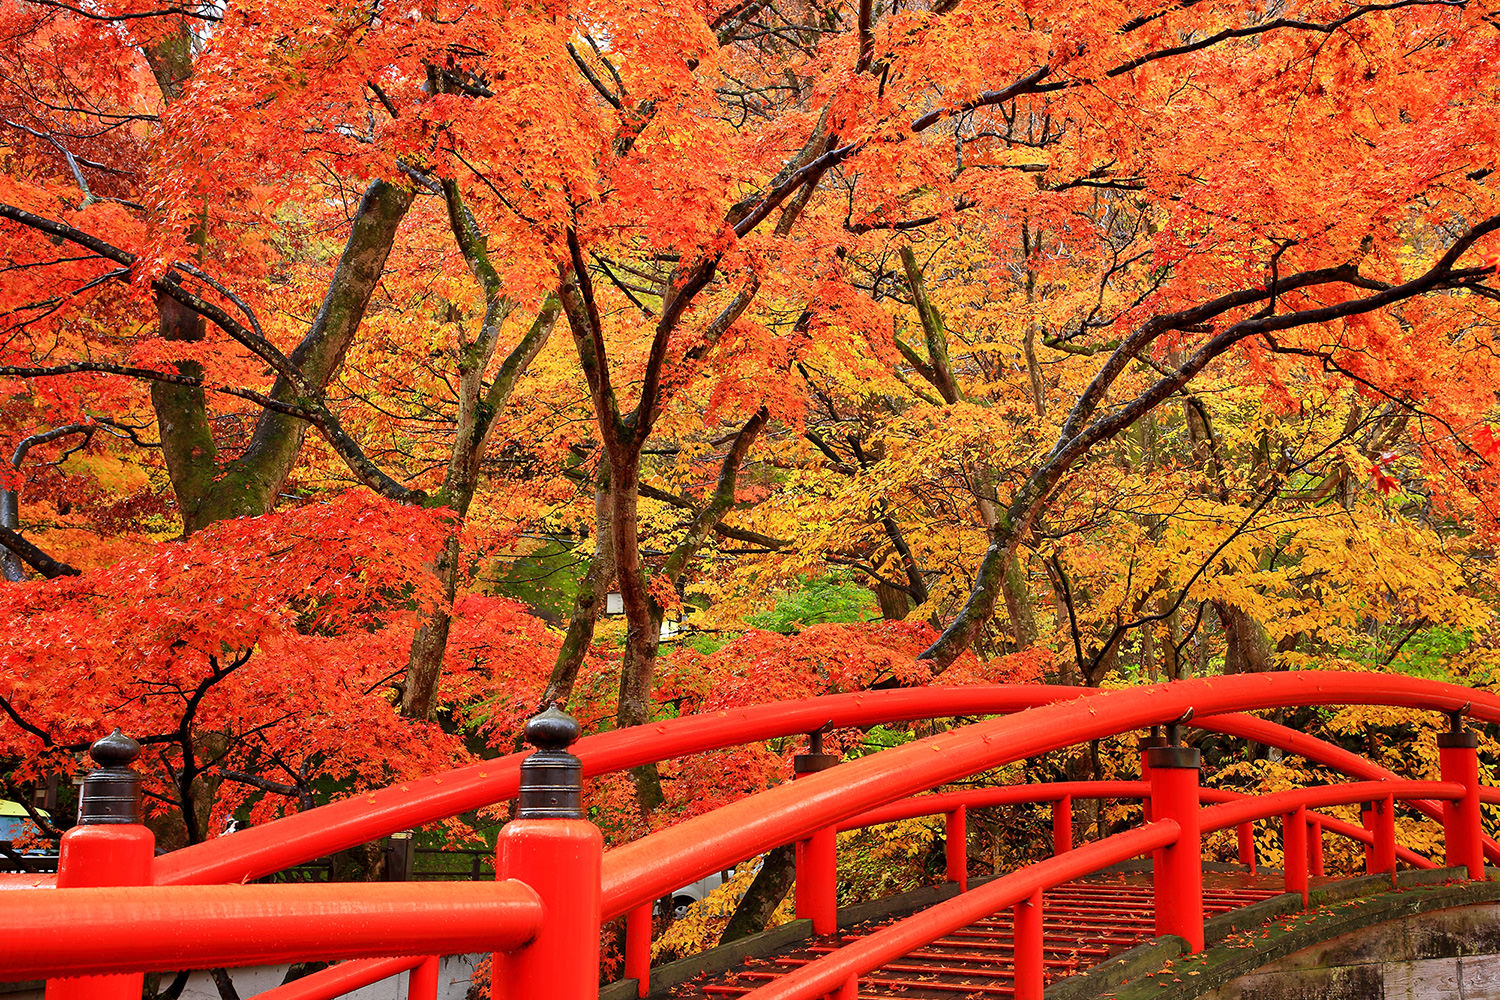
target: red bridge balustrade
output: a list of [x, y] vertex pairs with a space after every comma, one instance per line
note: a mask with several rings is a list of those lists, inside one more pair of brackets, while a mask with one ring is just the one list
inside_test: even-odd
[[[0, 980], [48, 977], [47, 998], [137, 998], [143, 972], [312, 959], [347, 961], [260, 995], [271, 1000], [329, 998], [404, 971], [414, 1000], [436, 996], [436, 955], [493, 950], [496, 995], [581, 1000], [597, 993], [599, 923], [628, 914], [625, 969], [647, 994], [650, 904], [680, 886], [786, 843], [798, 843], [797, 907], [820, 935], [836, 928], [836, 831], [912, 816], [942, 814], [948, 827], [948, 875], [965, 887], [964, 829], [969, 808], [1019, 802], [1052, 803], [1054, 856], [966, 891], [809, 963], [749, 994], [756, 1000], [854, 997], [860, 976], [988, 914], [1011, 909], [1015, 997], [1041, 998], [1043, 892], [1122, 860], [1152, 855], [1156, 930], [1203, 947], [1202, 835], [1237, 828], [1242, 860], [1255, 865], [1252, 823], [1279, 819], [1283, 827], [1285, 889], [1306, 895], [1309, 875], [1321, 875], [1323, 833], [1352, 837], [1365, 845], [1367, 870], [1394, 873], [1398, 861], [1426, 868], [1437, 863], [1395, 843], [1394, 808], [1398, 800], [1443, 824], [1446, 863], [1483, 880], [1485, 858], [1500, 860], [1500, 846], [1482, 833], [1481, 803], [1500, 802], [1500, 790], [1480, 787], [1476, 735], [1463, 729], [1463, 718], [1500, 723], [1500, 697], [1456, 686], [1387, 675], [1306, 672], [1215, 678], [1109, 692], [1040, 686], [930, 688], [836, 696], [694, 716], [579, 740], [577, 723], [553, 708], [527, 724], [531, 756], [516, 755], [362, 795], [154, 859], [128, 764], [138, 749], [118, 735], [96, 743], [98, 767], [85, 784], [80, 824], [65, 835], [55, 886], [33, 876], [1, 877], [0, 937], [11, 945], [0, 958]], [[581, 777], [718, 748], [825, 729], [956, 715], [999, 716], [841, 764], [814, 746], [798, 760], [797, 779], [604, 853], [598, 830], [581, 817]], [[246, 885], [238, 883], [365, 841], [520, 795], [519, 816], [501, 831], [494, 883], [399, 885]], [[1242, 712], [1330, 704], [1382, 705], [1448, 713], [1451, 727], [1440, 738], [1441, 781], [1408, 781], [1357, 755]], [[1200, 788], [1198, 752], [1179, 743], [1179, 730], [1190, 718], [1194, 727], [1270, 744], [1345, 773], [1352, 782], [1251, 797]], [[944, 784], [1056, 749], [1151, 726], [1167, 730], [1144, 754], [1141, 782], [1077, 782], [922, 794]], [[1141, 798], [1146, 824], [1079, 847], [1072, 841], [1071, 804], [1086, 797]], [[1313, 810], [1350, 803], [1369, 803], [1363, 827], [1342, 822]]]

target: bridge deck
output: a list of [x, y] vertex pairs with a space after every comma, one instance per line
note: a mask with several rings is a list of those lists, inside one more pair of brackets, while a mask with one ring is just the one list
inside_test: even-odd
[[[1047, 891], [1043, 899], [1044, 973], [1048, 983], [1077, 973], [1155, 936], [1150, 875], [1126, 873], [1098, 875]], [[860, 978], [858, 997], [912, 1000], [971, 1000], [1012, 996], [1011, 911], [1007, 908]], [[753, 959], [725, 975], [687, 982], [670, 991], [674, 1000], [731, 1000], [895, 921], [891, 918], [844, 929], [841, 934], [798, 944], [767, 958]], [[1206, 875], [1204, 889], [1205, 913], [1209, 918], [1282, 893], [1281, 878], [1219, 872]]]

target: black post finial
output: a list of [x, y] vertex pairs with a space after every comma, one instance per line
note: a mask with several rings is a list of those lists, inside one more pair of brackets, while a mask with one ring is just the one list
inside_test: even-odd
[[582, 800], [581, 761], [566, 749], [580, 736], [581, 728], [576, 720], [561, 710], [560, 703], [555, 703], [527, 721], [524, 731], [525, 740], [537, 750], [522, 762], [517, 819], [554, 818], [582, 819]]
[[142, 819], [139, 775], [129, 767], [140, 753], [140, 744], [116, 728], [111, 734], [93, 743], [89, 752], [97, 766], [84, 779], [80, 793], [78, 821], [79, 825], [138, 824]]

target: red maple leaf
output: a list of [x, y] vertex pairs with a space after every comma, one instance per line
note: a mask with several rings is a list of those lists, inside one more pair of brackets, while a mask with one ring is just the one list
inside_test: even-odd
[[1500, 440], [1497, 440], [1490, 426], [1486, 424], [1481, 426], [1479, 430], [1474, 436], [1474, 446], [1483, 457], [1493, 460], [1500, 456]]

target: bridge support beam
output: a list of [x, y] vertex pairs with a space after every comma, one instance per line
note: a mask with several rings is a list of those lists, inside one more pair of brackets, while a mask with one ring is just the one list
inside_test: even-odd
[[1362, 811], [1363, 825], [1373, 834], [1373, 843], [1366, 848], [1366, 874], [1389, 873], [1394, 884], [1396, 869], [1396, 846], [1394, 816], [1394, 801], [1390, 796], [1367, 804]]
[[624, 978], [636, 980], [637, 986], [637, 995], [642, 998], [648, 996], [650, 991], [650, 958], [652, 927], [652, 906], [647, 902], [627, 913], [624, 953]]
[[957, 883], [961, 891], [967, 891], [967, 869], [968, 865], [967, 844], [967, 808], [962, 805], [945, 815], [945, 840], [944, 844], [946, 875], [947, 879]]
[[598, 992], [603, 842], [599, 829], [582, 818], [581, 761], [565, 749], [579, 736], [579, 724], [554, 706], [526, 723], [526, 740], [538, 750], [522, 763], [517, 818], [502, 828], [497, 845], [496, 878], [515, 878], [529, 884], [541, 898], [546, 916], [534, 940], [516, 951], [495, 954], [493, 962], [493, 995], [506, 998], [550, 997], [556, 1000], [595, 1000]]
[[1324, 877], [1325, 871], [1323, 834], [1323, 828], [1320, 822], [1314, 819], [1308, 819], [1308, 872], [1311, 877]]
[[[815, 935], [830, 935], [837, 931], [837, 860], [836, 827], [830, 826], [812, 834], [808, 839], [798, 842], [795, 848], [795, 902], [797, 919], [811, 919]], [[832, 767], [839, 763], [839, 756], [824, 753], [822, 749], [822, 730], [810, 733], [808, 753], [796, 755], [793, 760], [794, 780]]]
[[1039, 888], [1028, 898], [1013, 906], [1013, 952], [1014, 1000], [1043, 1000], [1044, 993], [1043, 932], [1043, 894]]
[[429, 956], [408, 973], [408, 1000], [437, 1000], [439, 981], [439, 956]]
[[1053, 845], [1054, 855], [1061, 855], [1073, 849], [1072, 809], [1072, 796], [1064, 796], [1052, 802]]
[[1239, 862], [1247, 867], [1249, 874], [1255, 874], [1257, 870], [1257, 857], [1253, 822], [1245, 822], [1237, 825], [1237, 835], [1238, 857]]
[[1294, 812], [1283, 814], [1283, 860], [1284, 888], [1286, 892], [1299, 894], [1305, 909], [1309, 904], [1309, 888], [1308, 825], [1305, 807], [1300, 806]]
[[1170, 726], [1167, 746], [1151, 748], [1147, 753], [1151, 787], [1151, 816], [1157, 820], [1174, 820], [1181, 830], [1177, 842], [1154, 853], [1155, 933], [1178, 935], [1186, 940], [1192, 953], [1201, 952], [1204, 945], [1199, 772], [1201, 760], [1199, 750], [1177, 745], [1176, 726]]
[[1441, 780], [1463, 784], [1466, 792], [1462, 800], [1443, 802], [1442, 811], [1445, 837], [1446, 863], [1449, 867], [1466, 867], [1472, 880], [1486, 879], [1483, 849], [1483, 835], [1479, 794], [1478, 735], [1464, 728], [1461, 712], [1451, 714], [1451, 731], [1437, 735], [1440, 759]]
[[[92, 744], [89, 752], [98, 766], [86, 776], [80, 795], [78, 825], [67, 831], [61, 839], [57, 888], [133, 886], [151, 885], [151, 867], [155, 846], [154, 835], [141, 822], [139, 777], [129, 766], [139, 753], [140, 745], [117, 730]], [[49, 979], [45, 988], [45, 1000], [139, 1000], [143, 987], [143, 973]]]

